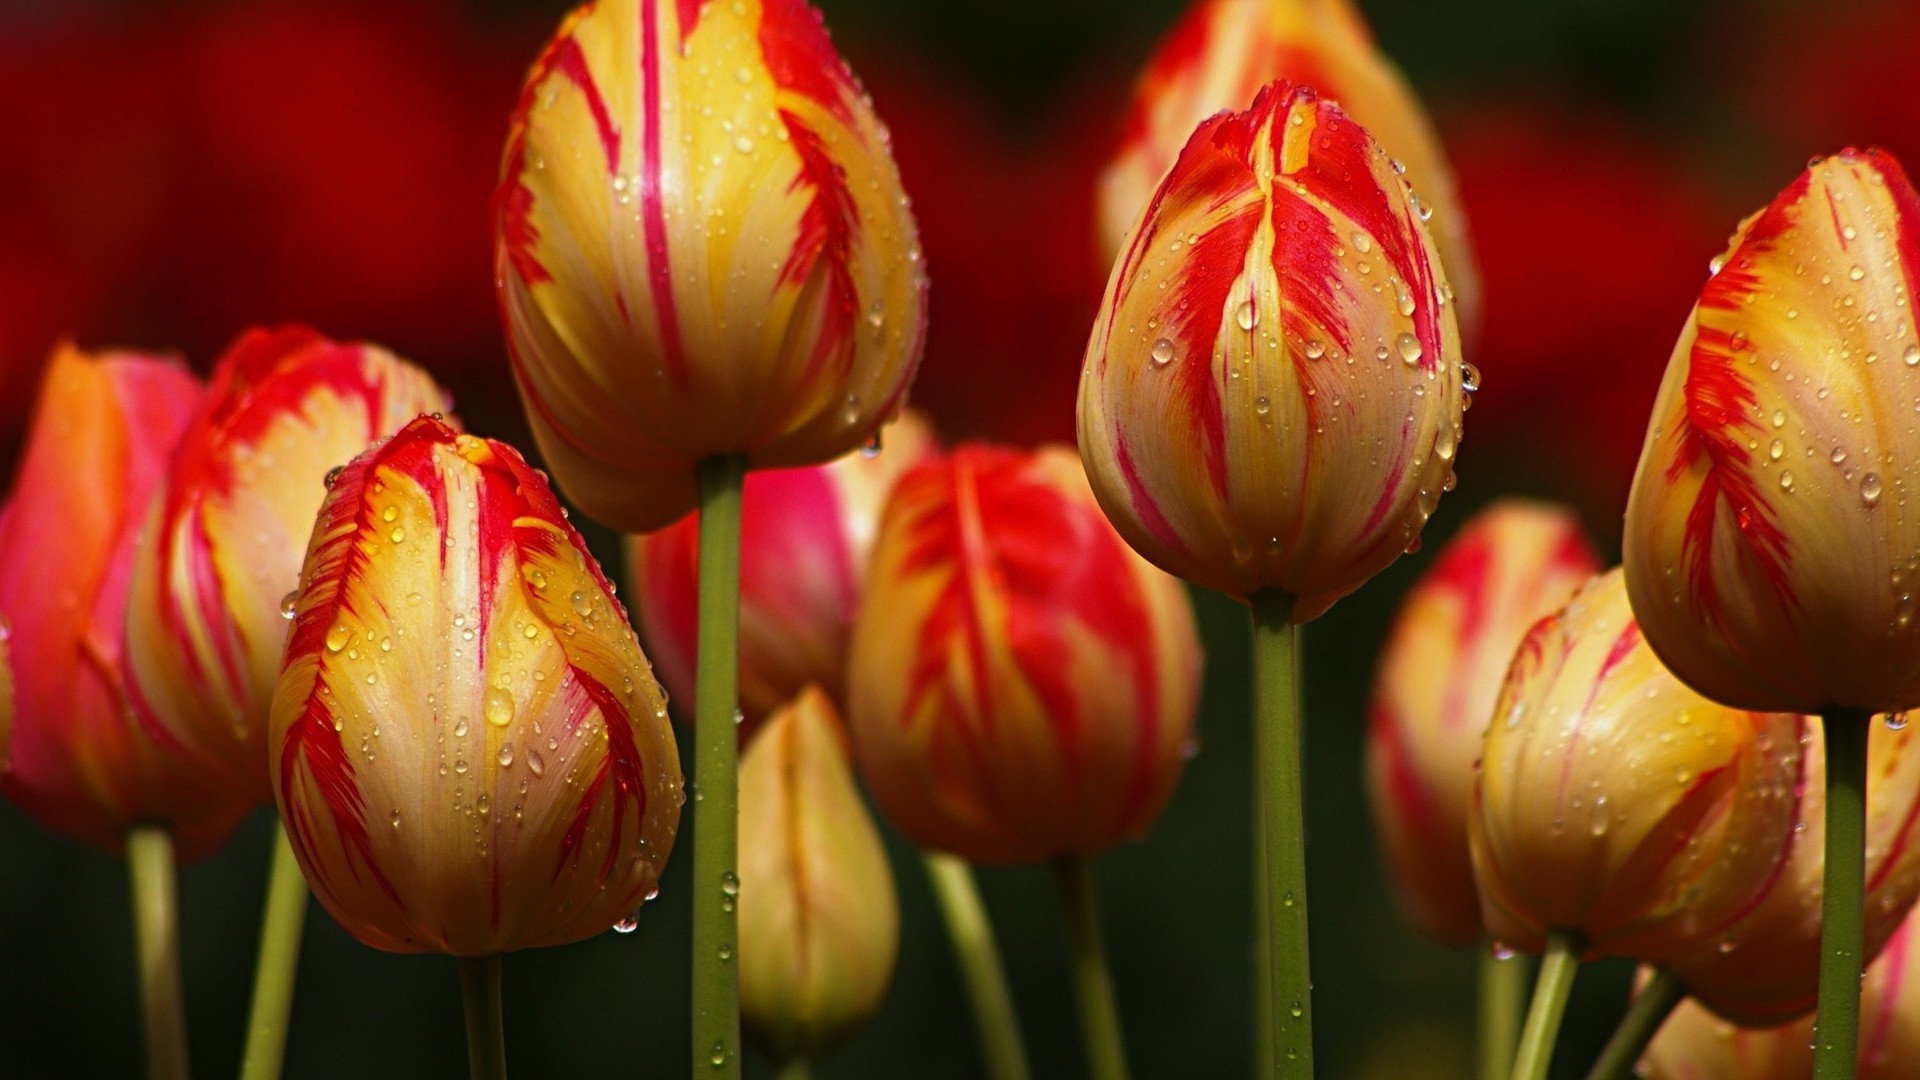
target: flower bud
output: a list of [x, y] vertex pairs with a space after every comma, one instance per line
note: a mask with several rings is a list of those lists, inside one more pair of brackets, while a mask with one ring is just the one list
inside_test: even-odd
[[1483, 735], [1516, 648], [1533, 624], [1563, 605], [1600, 566], [1575, 517], [1567, 509], [1509, 499], [1478, 513], [1453, 539], [1404, 602], [1380, 658], [1369, 717], [1367, 775], [1374, 820], [1403, 911], [1421, 932], [1443, 940], [1467, 942], [1482, 935], [1480, 908], [1467, 841], [1467, 817]]
[[198, 381], [183, 367], [170, 361], [129, 354], [86, 355], [61, 345], [46, 372], [11, 493], [0, 515], [0, 630], [13, 676], [11, 767], [0, 773], [0, 790], [46, 828], [116, 853], [129, 827], [144, 822], [162, 822], [172, 830], [179, 856], [189, 859], [216, 849], [255, 802], [244, 793], [222, 787], [167, 733], [137, 724], [126, 701], [122, 627], [140, 523], [162, 480], [168, 457], [202, 396]]
[[1741, 708], [1819, 712], [1838, 707], [1888, 712], [1920, 707], [1920, 624], [1914, 620], [1920, 534], [1920, 432], [1910, 406], [1920, 385], [1920, 347], [1908, 281], [1920, 268], [1920, 197], [1897, 162], [1883, 152], [1849, 150], [1815, 162], [1771, 204], [1742, 223], [1708, 281], [1671, 357], [1634, 479], [1623, 539], [1632, 604], [1650, 643], [1675, 674], [1710, 698]]
[[1028, 453], [976, 445], [911, 470], [898, 482], [884, 512], [850, 658], [849, 699], [856, 760], [877, 805], [913, 841], [981, 863], [1026, 863], [1095, 853], [1144, 833], [1171, 795], [1193, 737], [1201, 657], [1187, 591], [1131, 552], [1101, 515], [1072, 452], [1055, 446]]
[[607, 929], [651, 894], [674, 841], [681, 801], [680, 772], [664, 700], [617, 599], [542, 477], [505, 444], [457, 433], [440, 420], [423, 416], [346, 467], [324, 499], [309, 547], [295, 620], [270, 716], [269, 753], [275, 797], [306, 878], [323, 905], [356, 938], [379, 949], [478, 956], [577, 940]]
[[[881, 507], [900, 473], [936, 452], [933, 434], [917, 414], [907, 413], [890, 428], [878, 454], [852, 453], [823, 466], [749, 473], [745, 483], [740, 544], [739, 689], [745, 739], [762, 719], [811, 684], [819, 684], [835, 701], [843, 700], [848, 639], [858, 607]], [[643, 640], [672, 699], [692, 703], [696, 666], [698, 517], [692, 514], [659, 531], [629, 538], [628, 561]]]
[[925, 280], [916, 230], [880, 121], [806, 0], [741, 0], [731, 3], [601, 0], [570, 15], [533, 67], [510, 126], [494, 209], [497, 283], [515, 374], [535, 437], [568, 495], [588, 514], [626, 532], [658, 529], [695, 508], [694, 464], [714, 454], [744, 454], [753, 468], [821, 464], [861, 446], [900, 406], [919, 360], [924, 328]]
[[1153, 563], [1190, 581], [1237, 597], [1272, 588], [1298, 597], [1294, 620], [1306, 622], [1389, 564], [1412, 544], [1451, 477], [1464, 400], [1457, 328], [1443, 273], [1405, 182], [1364, 129], [1306, 88], [1274, 82], [1246, 113], [1214, 115], [1197, 129], [1147, 205], [1116, 265], [1089, 345], [1079, 394], [1079, 444], [1095, 493], [1122, 536]]
[[1361, 14], [1346, 0], [1197, 0], [1159, 45], [1138, 82], [1118, 150], [1102, 174], [1098, 193], [1101, 242], [1109, 260], [1123, 249], [1127, 232], [1197, 125], [1221, 109], [1241, 109], [1275, 77], [1316, 88], [1374, 135], [1387, 154], [1403, 165], [1422, 217], [1431, 219], [1436, 244], [1459, 300], [1461, 326], [1470, 332], [1478, 313], [1477, 273], [1466, 226], [1442, 147], [1416, 97], [1388, 58], [1379, 51]]
[[335, 343], [304, 327], [248, 330], [219, 361], [204, 399], [182, 438], [145, 528], [133, 568], [126, 620], [128, 694], [140, 719], [194, 754], [206, 769], [259, 803], [271, 798], [264, 730], [288, 632], [292, 590], [298, 586], [301, 560], [330, 471], [421, 414], [449, 408], [448, 396], [423, 371], [373, 345]]
[[1469, 824], [1470, 843], [1487, 931], [1498, 940], [1536, 952], [1551, 929], [1578, 932], [1592, 955], [1625, 955], [1660, 964], [1714, 938], [1755, 905], [1785, 859], [1800, 781], [1802, 717], [1741, 712], [1702, 699], [1669, 673], [1645, 644], [1631, 615], [1621, 574], [1616, 570], [1591, 580], [1564, 609], [1533, 627], [1518, 650], [1487, 729]]
[[894, 884], [882, 840], [855, 785], [846, 736], [830, 698], [817, 687], [806, 687], [796, 699], [774, 713], [742, 755], [740, 774], [740, 990], [742, 1018], [749, 1036], [776, 1061], [818, 1060], [863, 1027], [883, 1002], [893, 974], [899, 938], [899, 918]]

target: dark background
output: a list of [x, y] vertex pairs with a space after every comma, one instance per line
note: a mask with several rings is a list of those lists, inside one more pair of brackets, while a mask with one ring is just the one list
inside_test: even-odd
[[[1363, 704], [1373, 658], [1396, 600], [1468, 511], [1503, 492], [1543, 493], [1578, 505], [1603, 549], [1616, 549], [1619, 513], [1658, 375], [1712, 257], [1739, 217], [1771, 197], [1811, 155], [1857, 141], [1920, 154], [1920, 99], [1910, 85], [1920, 14], [1901, 2], [1759, 3], [1746, 0], [1366, 0], [1379, 39], [1432, 106], [1453, 158], [1486, 280], [1486, 329], [1469, 356], [1483, 372], [1454, 493], [1427, 532], [1427, 545], [1307, 629], [1309, 852], [1320, 1063], [1326, 1077], [1462, 1077], [1470, 1052], [1474, 957], [1415, 938], [1398, 919], [1376, 857], [1359, 783]], [[393, 345], [453, 385], [470, 428], [525, 443], [492, 309], [485, 204], [516, 82], [563, 9], [559, 3], [13, 3], [0, 6], [0, 457], [11, 457], [41, 361], [56, 338], [177, 350], [203, 368], [244, 324], [293, 319]], [[891, 124], [932, 267], [932, 334], [917, 398], [950, 437], [1071, 438], [1073, 380], [1104, 271], [1091, 256], [1089, 186], [1139, 60], [1180, 8], [1173, 0], [824, 0], [828, 21]], [[1244, 1074], [1248, 1053], [1248, 671], [1244, 609], [1199, 595], [1209, 665], [1200, 752], [1152, 837], [1100, 860], [1101, 898], [1135, 1073], [1143, 1078]], [[0, 809], [0, 1073], [10, 1077], [136, 1076], [139, 1040], [124, 867]], [[688, 1067], [686, 855], [675, 858], [638, 931], [507, 959], [509, 1054], [518, 1076], [682, 1076]], [[383, 955], [360, 946], [312, 910], [287, 1063], [290, 1077], [463, 1075], [460, 1005], [451, 960]], [[194, 1056], [202, 1076], [232, 1074], [239, 1055], [271, 818], [258, 815], [224, 852], [183, 872], [185, 972]], [[827, 1077], [974, 1076], [971, 1029], [917, 860], [894, 838], [904, 937], [894, 992], [876, 1023], [822, 1070]], [[1039, 1077], [1078, 1075], [1081, 1065], [1051, 877], [1038, 868], [982, 873]], [[1626, 971], [1604, 964], [1582, 974], [1563, 1046], [1567, 1077], [1590, 1057], [1624, 1000]]]

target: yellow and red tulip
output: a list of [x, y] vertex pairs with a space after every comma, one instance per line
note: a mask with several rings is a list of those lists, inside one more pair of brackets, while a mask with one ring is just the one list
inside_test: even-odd
[[741, 0], [737, 3], [601, 0], [570, 15], [534, 66], [511, 123], [494, 210], [496, 276], [514, 369], [536, 439], [569, 496], [589, 515], [628, 532], [660, 528], [696, 505], [694, 463], [713, 455], [744, 454], [753, 468], [820, 464], [861, 446], [900, 406], [921, 354], [926, 283], [915, 228], [880, 121], [805, 0]]
[[283, 673], [272, 703], [268, 751], [275, 796], [299, 862], [317, 897], [350, 934], [379, 949], [477, 956], [572, 941], [606, 930], [649, 896], [673, 844], [681, 800], [680, 774], [665, 703], [620, 604], [542, 477], [506, 445], [458, 433], [437, 419], [423, 416], [346, 467], [328, 493], [313, 532]]
[[1120, 533], [1150, 560], [1174, 575], [1237, 597], [1272, 589], [1297, 597], [1293, 620], [1308, 621], [1389, 564], [1413, 543], [1451, 477], [1465, 396], [1454, 310], [1433, 242], [1406, 184], [1369, 134], [1332, 103], [1303, 88], [1277, 82], [1262, 90], [1249, 111], [1205, 120], [1153, 194], [1113, 271], [1086, 355], [1079, 401], [1079, 444], [1093, 488]]
[[1560, 607], [1601, 567], [1573, 514], [1556, 506], [1512, 500], [1493, 504], [1464, 526], [1404, 601], [1380, 658], [1369, 716], [1367, 780], [1374, 821], [1402, 909], [1421, 932], [1446, 941], [1471, 941], [1484, 932], [1467, 839], [1467, 817], [1484, 733], [1516, 648], [1534, 623]]
[[1716, 701], [1747, 708], [1817, 712], [1837, 707], [1890, 712], [1920, 706], [1919, 548], [1920, 429], [1912, 421], [1912, 404], [1920, 388], [1920, 344], [1908, 281], [1920, 268], [1920, 197], [1897, 162], [1883, 152], [1848, 150], [1815, 162], [1770, 205], [1743, 222], [1698, 300], [1670, 360], [1632, 488], [1624, 536], [1625, 566], [1634, 608], [1650, 643], [1676, 675]]
[[[848, 637], [858, 608], [881, 508], [898, 476], [936, 451], [932, 433], [924, 421], [910, 411], [888, 429], [886, 442], [877, 454], [852, 453], [824, 466], [753, 472], [745, 480], [741, 535], [739, 688], [747, 738], [756, 724], [811, 683], [823, 687], [835, 701], [843, 700]], [[662, 530], [629, 539], [628, 562], [643, 639], [661, 680], [674, 698], [691, 704], [695, 687], [699, 521], [691, 515]]]
[[1201, 655], [1186, 590], [1133, 553], [1104, 519], [1071, 452], [1057, 446], [1026, 453], [976, 445], [915, 468], [899, 481], [885, 509], [850, 658], [849, 702], [856, 757], [869, 790], [882, 811], [915, 842], [981, 863], [1019, 863], [1092, 854], [1145, 833], [1180, 777], [1195, 718]]
[[1589, 955], [1627, 955], [1660, 964], [1720, 935], [1758, 903], [1786, 861], [1801, 781], [1803, 717], [1750, 713], [1715, 705], [1691, 691], [1660, 664], [1633, 620], [1618, 570], [1593, 579], [1563, 610], [1537, 624], [1521, 644], [1487, 729], [1469, 823], [1471, 848], [1487, 931], [1497, 940], [1537, 952], [1549, 930], [1580, 934]]
[[1460, 323], [1470, 334], [1478, 313], [1477, 274], [1466, 225], [1441, 145], [1416, 97], [1387, 57], [1379, 51], [1361, 14], [1346, 0], [1197, 0], [1157, 48], [1138, 81], [1118, 150], [1102, 174], [1098, 195], [1101, 243], [1109, 260], [1124, 249], [1127, 233], [1196, 126], [1221, 109], [1243, 109], [1264, 85], [1277, 78], [1308, 86], [1336, 102], [1371, 133], [1389, 155], [1404, 166], [1407, 181], [1421, 198], [1422, 215], [1432, 214], [1435, 239], [1460, 306]]
[[323, 481], [332, 470], [421, 414], [449, 408], [449, 397], [423, 371], [374, 345], [335, 343], [306, 327], [288, 327], [244, 332], [217, 364], [206, 396], [182, 438], [142, 536], [127, 607], [126, 646], [129, 697], [141, 721], [163, 731], [226, 783], [262, 802], [270, 797], [264, 728], [288, 631], [286, 599], [298, 583], [301, 559], [325, 490]]
[[898, 947], [899, 917], [894, 884], [882, 840], [855, 785], [846, 732], [828, 694], [812, 686], [770, 716], [742, 756], [740, 776], [740, 988], [743, 1023], [756, 1042], [777, 1061], [816, 1061], [859, 1030], [879, 1010], [891, 981]]
[[46, 372], [12, 492], [0, 514], [0, 617], [13, 678], [11, 768], [0, 772], [0, 790], [36, 820], [55, 831], [116, 853], [131, 826], [156, 822], [171, 828], [180, 856], [188, 859], [216, 849], [257, 800], [221, 785], [168, 732], [136, 722], [127, 700], [122, 628], [140, 524], [162, 481], [168, 458], [202, 397], [200, 384], [184, 367], [171, 361], [124, 353], [90, 356], [62, 345]]

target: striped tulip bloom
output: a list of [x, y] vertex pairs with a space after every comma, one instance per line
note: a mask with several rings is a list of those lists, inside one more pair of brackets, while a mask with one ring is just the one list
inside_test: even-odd
[[1632, 488], [1623, 540], [1632, 603], [1651, 644], [1677, 675], [1709, 697], [1738, 707], [1813, 712], [1842, 708], [1889, 712], [1920, 707], [1920, 622], [1914, 618], [1920, 581], [1920, 435], [1910, 407], [1920, 394], [1920, 349], [1910, 283], [1920, 270], [1920, 197], [1897, 162], [1880, 151], [1847, 151], [1815, 162], [1768, 207], [1743, 222], [1702, 293], [1670, 360]]
[[[1825, 738], [1821, 724], [1808, 721], [1803, 732], [1803, 780], [1798, 787], [1798, 822], [1790, 838], [1788, 859], [1758, 905], [1738, 923], [1667, 965], [1697, 1000], [1724, 1018], [1749, 1026], [1776, 1025], [1815, 1008], [1820, 947], [1825, 838]], [[1870, 961], [1895, 932], [1920, 894], [1920, 728], [1890, 729], [1877, 724], [1870, 733], [1864, 922], [1865, 957]]]
[[882, 1004], [891, 981], [898, 949], [899, 919], [895, 889], [883, 842], [855, 784], [846, 733], [830, 698], [817, 687], [809, 687], [770, 717], [742, 756], [740, 776], [740, 990], [743, 1021], [749, 1034], [776, 1062], [817, 1061], [864, 1026]]
[[1486, 928], [1496, 940], [1537, 952], [1549, 930], [1581, 934], [1590, 955], [1625, 955], [1660, 964], [1719, 934], [1753, 908], [1782, 869], [1796, 814], [1803, 719], [1795, 715], [1742, 713], [1701, 699], [1661, 666], [1632, 619], [1621, 574], [1616, 570], [1594, 579], [1561, 611], [1536, 625], [1521, 645], [1488, 725], [1468, 828]]
[[354, 936], [376, 948], [480, 956], [577, 940], [609, 928], [651, 894], [674, 840], [681, 800], [680, 773], [664, 700], [617, 599], [541, 475], [504, 444], [457, 433], [440, 420], [424, 416], [347, 466], [325, 498], [310, 545], [284, 670], [271, 705], [268, 751], [276, 800], [306, 878], [327, 910]]
[[186, 430], [144, 531], [133, 572], [126, 624], [128, 690], [137, 713], [234, 787], [260, 802], [270, 798], [264, 729], [288, 631], [286, 599], [298, 583], [301, 561], [329, 472], [422, 413], [449, 408], [449, 398], [423, 371], [373, 345], [336, 343], [305, 327], [249, 330], [216, 364], [208, 394]]
[[1467, 818], [1482, 738], [1517, 646], [1535, 622], [1561, 607], [1601, 567], [1572, 512], [1549, 505], [1511, 500], [1494, 504], [1474, 517], [1448, 545], [1403, 603], [1378, 664], [1369, 716], [1367, 779], [1374, 821], [1402, 909], [1421, 932], [1448, 941], [1471, 941], [1484, 932], [1467, 840]]
[[695, 462], [719, 454], [744, 454], [753, 468], [821, 464], [861, 446], [900, 407], [921, 355], [926, 284], [915, 227], [880, 121], [806, 0], [601, 0], [570, 15], [534, 66], [511, 122], [494, 209], [496, 277], [516, 377], [536, 439], [569, 496], [589, 515], [628, 532], [661, 528], [695, 507]]
[[1412, 544], [1451, 478], [1465, 395], [1453, 306], [1432, 242], [1404, 182], [1365, 130], [1307, 88], [1274, 83], [1243, 114], [1219, 114], [1202, 124], [1155, 191], [1114, 270], [1086, 355], [1079, 400], [1079, 443], [1093, 488], [1120, 533], [1153, 563], [1187, 580], [1235, 596], [1271, 589], [1297, 597], [1294, 621], [1308, 621], [1393, 561]]
[[1459, 297], [1460, 323], [1470, 336], [1478, 315], [1478, 279], [1467, 228], [1441, 144], [1419, 102], [1391, 61], [1379, 51], [1361, 14], [1346, 0], [1197, 0], [1156, 49], [1138, 81], [1118, 149], [1101, 176], [1098, 193], [1099, 233], [1109, 259], [1123, 251], [1129, 231], [1196, 126], [1220, 110], [1244, 108], [1264, 85], [1276, 78], [1311, 87], [1334, 101], [1376, 138], [1387, 154], [1404, 166], [1406, 179], [1419, 197], [1422, 216], [1432, 214], [1432, 231], [1448, 276]]
[[[852, 453], [824, 466], [753, 472], [745, 480], [741, 536], [739, 691], [746, 738], [764, 717], [812, 683], [820, 685], [835, 701], [843, 700], [847, 647], [883, 502], [899, 475], [936, 451], [932, 431], [917, 414], [907, 413], [888, 429], [884, 447], [876, 454]], [[690, 515], [664, 529], [628, 540], [628, 563], [643, 640], [672, 699], [691, 705], [694, 695], [696, 662], [698, 518]]]
[[866, 594], [853, 636], [849, 678], [850, 717], [860, 771], [880, 809], [915, 842], [981, 863], [1022, 863], [1093, 854], [1145, 832], [1171, 795], [1193, 736], [1201, 656], [1186, 590], [1132, 553], [1102, 517], [1072, 452], [1054, 446], [1026, 453], [972, 445], [904, 475], [883, 512]]
[[189, 859], [216, 849], [256, 801], [217, 782], [165, 732], [136, 723], [128, 705], [121, 629], [140, 524], [162, 481], [169, 455], [200, 400], [203, 389], [185, 367], [168, 360], [118, 353], [89, 356], [62, 345], [47, 369], [11, 493], [0, 515], [0, 637], [13, 673], [11, 765], [0, 772], [0, 791], [48, 829], [117, 853], [130, 827], [155, 821], [171, 827], [179, 856]]

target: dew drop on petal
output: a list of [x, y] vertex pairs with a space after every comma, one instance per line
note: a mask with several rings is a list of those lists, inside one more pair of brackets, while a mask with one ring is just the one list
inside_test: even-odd
[[1870, 508], [1876, 505], [1881, 499], [1883, 492], [1883, 482], [1878, 473], [1868, 472], [1862, 476], [1860, 483], [1860, 495], [1864, 504]]
[[511, 722], [515, 711], [515, 705], [512, 697], [506, 690], [495, 687], [487, 692], [483, 710], [486, 720], [496, 727], [505, 726]]
[[1158, 367], [1163, 367], [1172, 362], [1175, 350], [1173, 342], [1167, 338], [1160, 338], [1154, 342], [1150, 354], [1153, 364]]
[[1396, 339], [1396, 347], [1403, 361], [1409, 365], [1417, 364], [1423, 355], [1423, 348], [1419, 340], [1412, 333], [1402, 332]]

